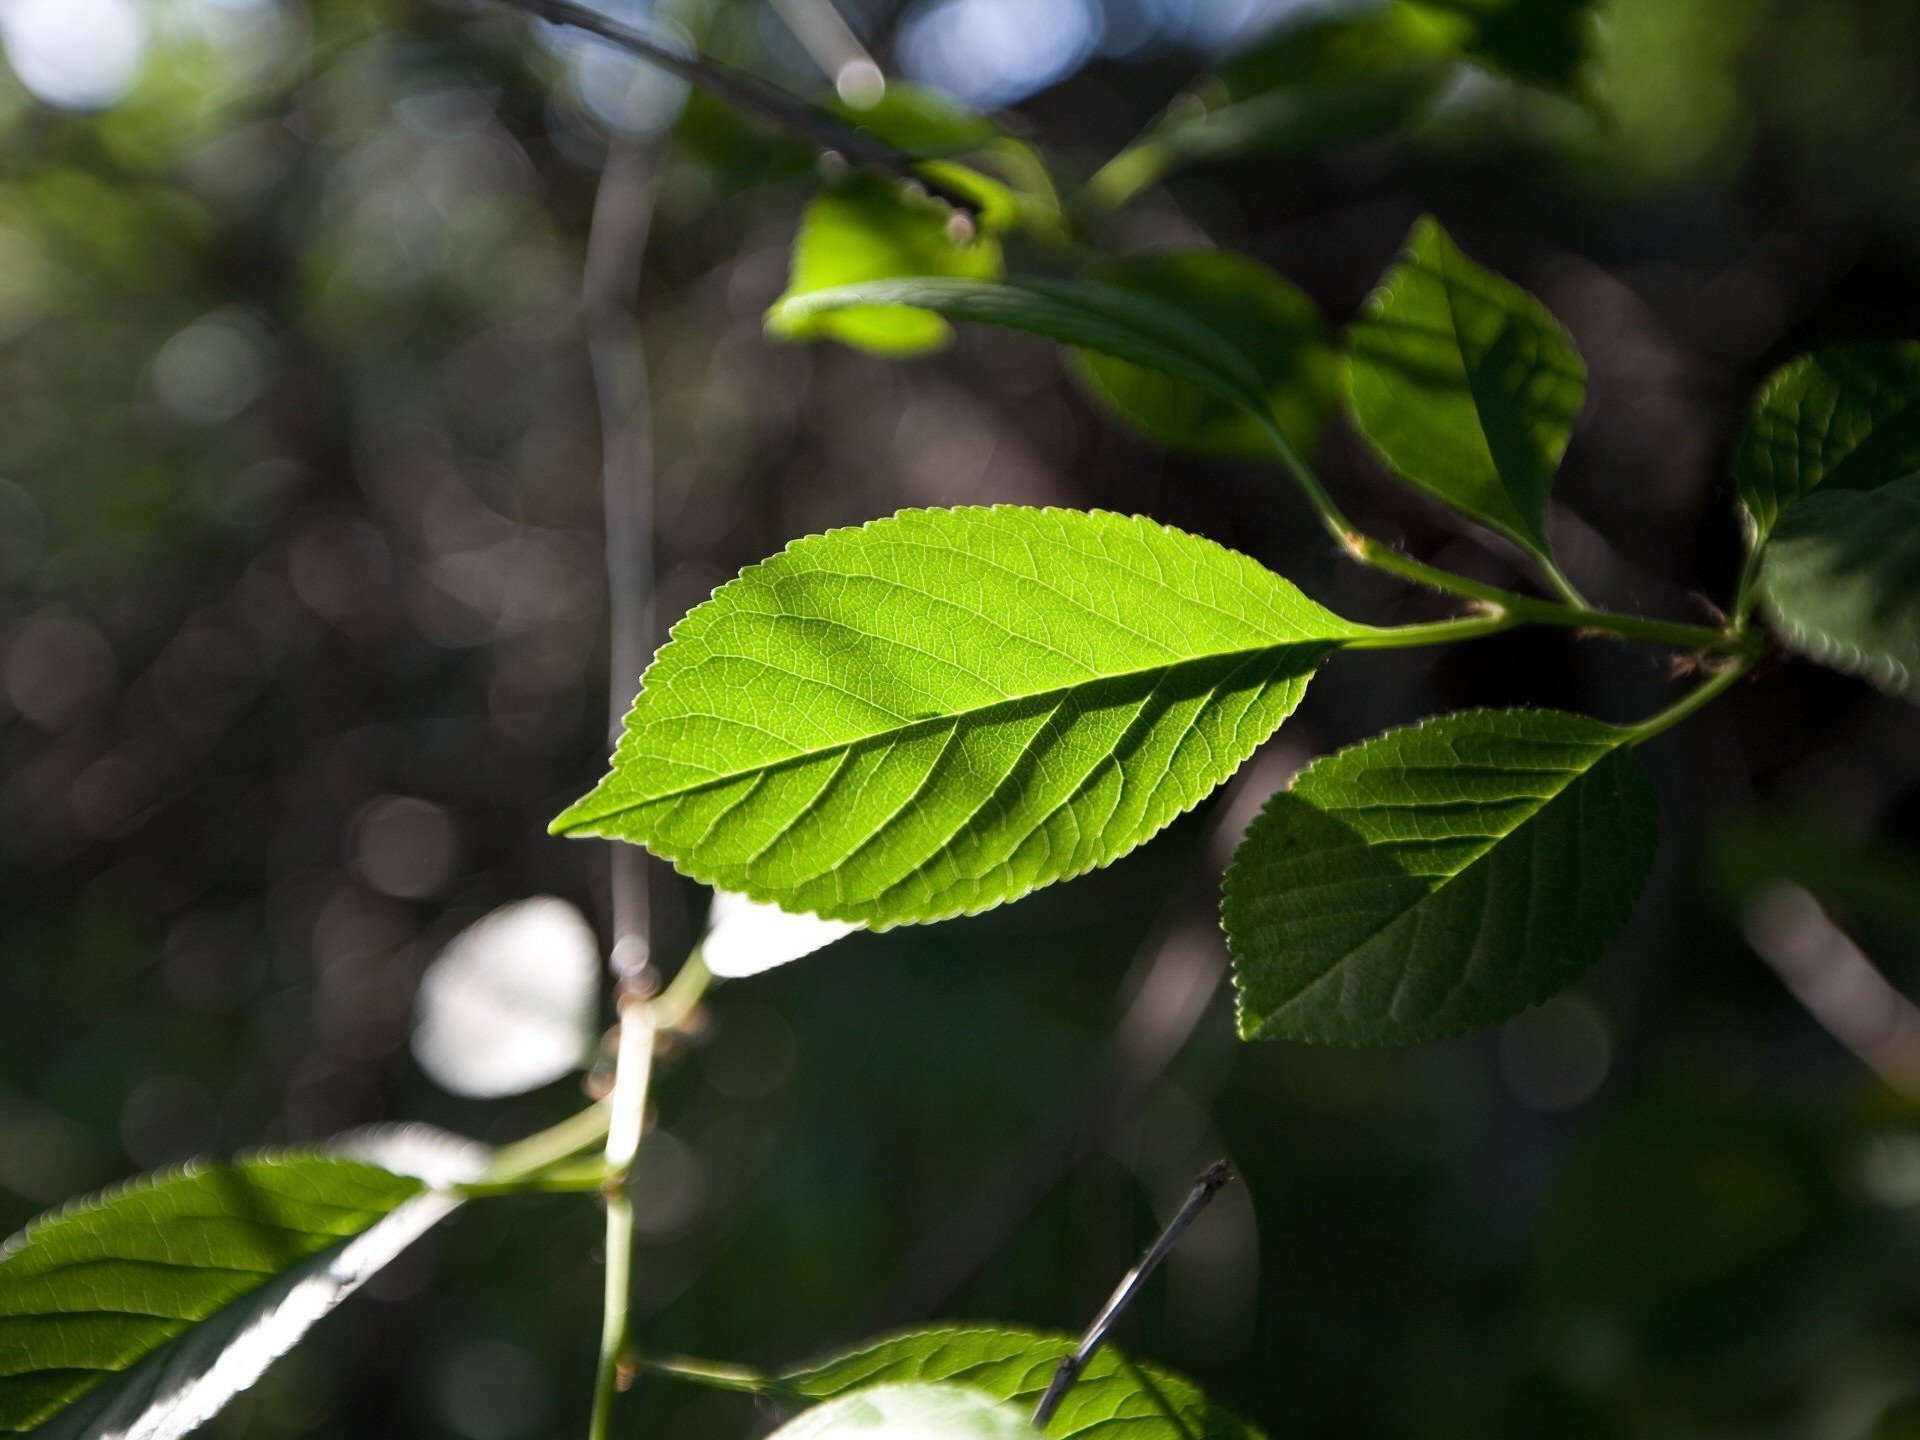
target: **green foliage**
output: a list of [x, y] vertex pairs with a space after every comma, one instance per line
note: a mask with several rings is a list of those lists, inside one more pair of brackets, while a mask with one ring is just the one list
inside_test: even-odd
[[829, 107], [839, 118], [904, 153], [923, 158], [948, 158], [976, 152], [1005, 137], [1005, 130], [992, 119], [966, 109], [925, 88], [891, 79], [880, 96], [871, 104], [857, 105], [836, 99]]
[[819, 317], [875, 305], [916, 307], [950, 319], [989, 324], [1037, 335], [1074, 348], [1099, 352], [1189, 383], [1217, 397], [1264, 414], [1265, 396], [1259, 373], [1239, 350], [1179, 308], [1146, 294], [1097, 281], [1015, 277], [1003, 282], [931, 279], [879, 282], [784, 297], [769, 311], [768, 325], [784, 334]]
[[1396, 473], [1438, 500], [1544, 558], [1549, 554], [1545, 515], [1553, 479], [1585, 393], [1585, 369], [1564, 328], [1532, 296], [1467, 259], [1431, 217], [1416, 224], [1404, 252], [1349, 333], [1349, 388], [1354, 414], [1364, 434]]
[[1779, 521], [1763, 553], [1761, 580], [1769, 620], [1793, 649], [1831, 667], [1863, 676], [1885, 689], [1920, 700], [1920, 475], [1909, 475], [1871, 489], [1824, 488], [1794, 503]]
[[1763, 542], [1790, 506], [1817, 487], [1866, 491], [1920, 471], [1920, 342], [1835, 347], [1797, 358], [1769, 377], [1741, 436], [1734, 462], [1735, 481], [1757, 543]]
[[1566, 89], [1574, 87], [1594, 22], [1596, 0], [1397, 0], [1402, 7], [1430, 18], [1449, 43], [1471, 58], [1515, 77], [1553, 88]]
[[973, 1389], [947, 1384], [885, 1384], [852, 1392], [811, 1409], [775, 1432], [775, 1440], [840, 1440], [863, 1436], [867, 1440], [1032, 1440], [1038, 1434], [1019, 1412]]
[[1370, 632], [1332, 615], [1244, 556], [1148, 521], [1106, 514], [1003, 508], [915, 511], [800, 541], [731, 582], [680, 623], [648, 672], [606, 781], [554, 822], [556, 831], [641, 841], [700, 880], [796, 911], [884, 926], [978, 911], [1110, 861], [1141, 843], [1227, 778], [1296, 706], [1315, 667], [1337, 645]]
[[[911, 276], [994, 277], [1001, 272], [1001, 249], [991, 234], [956, 235], [953, 213], [939, 201], [905, 194], [897, 181], [857, 173], [829, 188], [810, 204], [795, 242], [790, 280], [782, 302], [861, 282]], [[947, 323], [923, 310], [888, 304], [833, 311], [805, 309], [781, 303], [770, 313], [769, 330], [791, 340], [827, 337], [883, 355], [908, 356], [937, 349], [951, 337]]]
[[1250, 826], [1225, 880], [1223, 916], [1234, 960], [1242, 1036], [1367, 1045], [1429, 1040], [1504, 1021], [1555, 992], [1592, 964], [1628, 918], [1649, 872], [1657, 836], [1652, 789], [1627, 745], [1631, 732], [1553, 711], [1480, 711], [1451, 715], [1384, 734], [1311, 764]]
[[[349, 1267], [330, 1274], [348, 1242], [423, 1194], [423, 1183], [356, 1160], [289, 1153], [200, 1166], [130, 1184], [38, 1221], [0, 1253], [0, 1434], [82, 1435], [160, 1405], [185, 1430], [217, 1409], [360, 1279]], [[217, 1362], [232, 1373], [210, 1387], [200, 1384]], [[442, 1212], [436, 1208], [405, 1236], [410, 1239]]]
[[[1334, 360], [1327, 328], [1315, 304], [1300, 290], [1266, 266], [1224, 250], [1196, 249], [1133, 257], [1114, 262], [1099, 271], [1100, 280], [1159, 299], [1188, 314], [1240, 351], [1256, 371], [1264, 392], [1267, 413], [1297, 452], [1311, 452], [1335, 396]], [[1272, 457], [1271, 431], [1243, 407], [1163, 373], [1095, 351], [1078, 351], [1076, 368], [1086, 385], [1107, 407], [1151, 437], [1167, 445], [1210, 455]]]
[[[906, 1382], [958, 1383], [1028, 1412], [1045, 1391], [1061, 1358], [1075, 1349], [1072, 1337], [992, 1325], [960, 1325], [923, 1328], [873, 1342], [781, 1375], [780, 1385], [810, 1397], [823, 1399], [858, 1392], [868, 1386]], [[1257, 1428], [1211, 1402], [1195, 1385], [1172, 1372], [1135, 1362], [1109, 1347], [1097, 1352], [1047, 1425], [1047, 1434], [1063, 1440], [1098, 1434], [1108, 1440], [1263, 1440]]]

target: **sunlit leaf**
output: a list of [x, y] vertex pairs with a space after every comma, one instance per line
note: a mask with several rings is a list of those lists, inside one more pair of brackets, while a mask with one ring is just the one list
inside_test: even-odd
[[84, 1200], [33, 1224], [0, 1252], [0, 1435], [33, 1433], [41, 1440], [93, 1440], [93, 1436], [172, 1440], [198, 1427], [254, 1382], [322, 1316], [456, 1206], [455, 1197], [427, 1185], [470, 1178], [479, 1170], [479, 1147], [411, 1129], [369, 1138], [335, 1153], [261, 1155], [229, 1163], [200, 1163]]
[[1553, 994], [1594, 963], [1628, 919], [1650, 871], [1658, 826], [1652, 789], [1620, 730], [1583, 717], [1551, 711], [1479, 711], [1450, 715], [1378, 736], [1311, 764], [1250, 825], [1224, 883], [1223, 918], [1233, 956], [1242, 1036], [1365, 1045], [1421, 1042], [1498, 1023]]
[[810, 1409], [774, 1432], [773, 1440], [899, 1440], [1035, 1440], [1038, 1435], [1021, 1413], [972, 1388], [947, 1384], [885, 1384], [855, 1391]]
[[[909, 1382], [958, 1382], [1028, 1413], [1047, 1388], [1059, 1360], [1076, 1347], [1072, 1337], [991, 1325], [944, 1325], [920, 1329], [871, 1342], [781, 1375], [780, 1385], [810, 1397], [830, 1398], [879, 1384]], [[1262, 1440], [1260, 1430], [1215, 1404], [1190, 1382], [1158, 1367], [1137, 1363], [1110, 1347], [1097, 1353], [1045, 1428], [1057, 1440], [1097, 1436], [1104, 1440]]]
[[[1833, 476], [1817, 491], [1795, 502], [1779, 520], [1762, 556], [1761, 584], [1768, 619], [1790, 647], [1829, 666], [1861, 676], [1890, 691], [1920, 700], [1920, 475], [1910, 475], [1872, 489], [1837, 488]], [[1865, 468], [1852, 472], [1864, 479]]]
[[1532, 296], [1468, 259], [1430, 217], [1417, 223], [1404, 251], [1349, 332], [1349, 391], [1356, 420], [1367, 438], [1397, 474], [1443, 503], [1538, 554], [1547, 554], [1546, 511], [1552, 483], [1585, 394], [1585, 367], [1564, 328]]
[[599, 970], [599, 947], [593, 929], [575, 907], [552, 896], [539, 896], [497, 909], [456, 936], [428, 966], [420, 985], [412, 1050], [423, 1070], [444, 1089], [466, 1096], [495, 1097], [524, 1093], [570, 1073], [588, 1059], [594, 1037]]
[[993, 325], [1037, 335], [1071, 347], [1095, 351], [1183, 380], [1221, 399], [1264, 412], [1265, 393], [1259, 373], [1238, 349], [1176, 306], [1132, 290], [1095, 281], [1068, 281], [1019, 277], [1002, 282], [930, 279], [878, 282], [785, 298], [770, 311], [769, 321], [783, 326], [809, 323], [818, 316], [874, 305], [913, 306], [947, 318]]
[[1868, 491], [1920, 471], [1920, 342], [1840, 346], [1797, 358], [1774, 373], [1763, 387], [1739, 443], [1733, 467], [1739, 494], [1759, 540], [1764, 540], [1791, 504], [1816, 488]]
[[1319, 661], [1344, 641], [1369, 632], [1324, 610], [1245, 556], [1141, 518], [999, 506], [993, 509], [923, 510], [802, 540], [727, 585], [680, 623], [648, 672], [606, 781], [554, 822], [556, 831], [640, 841], [705, 883], [827, 918], [885, 925], [972, 913], [1106, 863], [1140, 844], [1226, 779], [1295, 707]]
[[873, 305], [850, 309], [807, 309], [786, 303], [817, 292], [869, 281], [921, 276], [992, 277], [1001, 271], [1000, 243], [983, 229], [969, 235], [955, 228], [953, 211], [939, 201], [908, 195], [897, 181], [856, 173], [833, 186], [811, 202], [796, 238], [788, 289], [769, 313], [768, 326], [775, 333], [789, 339], [832, 338], [862, 349], [898, 356], [923, 353], [943, 345], [951, 334], [945, 322], [924, 310], [896, 305]]
[[711, 973], [722, 978], [740, 978], [758, 974], [813, 953], [861, 928], [843, 921], [824, 920], [813, 914], [796, 914], [723, 890], [715, 895], [701, 947], [701, 956]]
[[[1335, 359], [1327, 327], [1313, 301], [1270, 268], [1225, 250], [1199, 249], [1141, 256], [1119, 261], [1101, 271], [1103, 281], [1151, 296], [1184, 311], [1239, 350], [1258, 374], [1270, 416], [1298, 452], [1311, 451], [1335, 396]], [[1095, 395], [1120, 416], [1162, 443], [1207, 454], [1271, 457], [1274, 445], [1266, 429], [1245, 408], [1165, 373], [1093, 351], [1081, 351], [1077, 369]]]

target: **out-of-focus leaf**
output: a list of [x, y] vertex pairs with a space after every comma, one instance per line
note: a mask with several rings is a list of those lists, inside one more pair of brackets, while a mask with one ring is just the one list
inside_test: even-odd
[[406, 1171], [420, 1171], [437, 1184], [472, 1178], [480, 1168], [479, 1147], [410, 1129], [368, 1138], [336, 1153], [262, 1155], [225, 1164], [201, 1163], [104, 1193], [34, 1223], [0, 1253], [0, 1435], [33, 1433], [42, 1440], [172, 1440], [198, 1427], [254, 1382], [321, 1317], [452, 1209], [458, 1200]]
[[1038, 1435], [1020, 1412], [976, 1390], [956, 1384], [881, 1384], [852, 1392], [810, 1409], [774, 1432], [773, 1440], [1035, 1440]]
[[898, 182], [858, 173], [829, 188], [810, 204], [795, 242], [788, 289], [767, 316], [770, 331], [788, 339], [834, 338], [857, 348], [894, 356], [916, 355], [938, 348], [951, 337], [947, 323], [923, 309], [895, 304], [875, 304], [849, 309], [810, 309], [790, 303], [817, 293], [869, 281], [928, 276], [987, 278], [1001, 273], [1001, 247], [989, 232], [957, 237], [952, 212], [941, 202], [908, 195]]
[[890, 79], [880, 97], [872, 104], [858, 106], [836, 98], [828, 108], [846, 123], [866, 131], [896, 150], [920, 158], [945, 158], [976, 152], [1005, 136], [1003, 128], [991, 118], [969, 110], [936, 93], [906, 82]]
[[1018, 277], [1001, 282], [933, 279], [878, 282], [785, 298], [770, 312], [769, 323], [787, 326], [808, 324], [817, 316], [875, 305], [912, 306], [952, 319], [989, 324], [1038, 335], [1071, 347], [1096, 351], [1188, 382], [1220, 398], [1265, 414], [1265, 395], [1258, 372], [1237, 348], [1178, 308], [1136, 291], [1095, 281], [1067, 281]]
[[647, 673], [606, 781], [555, 821], [554, 830], [642, 842], [700, 880], [796, 911], [883, 926], [972, 913], [1112, 861], [1144, 841], [1226, 779], [1296, 706], [1312, 673], [1331, 650], [1370, 631], [1333, 615], [1245, 556], [1138, 517], [1014, 507], [916, 511], [802, 540], [728, 584], [679, 624]]
[[1362, 432], [1397, 474], [1436, 499], [1539, 555], [1547, 556], [1546, 510], [1553, 479], [1585, 394], [1585, 367], [1563, 326], [1530, 295], [1468, 259], [1430, 216], [1417, 223], [1402, 254], [1348, 334], [1348, 381], [1353, 410]]
[[1790, 647], [1830, 667], [1859, 675], [1892, 692], [1920, 699], [1920, 475], [1911, 475], [1869, 490], [1824, 487], [1794, 503], [1779, 520], [1762, 556], [1761, 583], [1768, 619]]
[[736, 893], [720, 890], [715, 895], [701, 947], [701, 958], [714, 975], [724, 978], [742, 978], [767, 971], [815, 952], [858, 930], [859, 926], [842, 921], [824, 920], [813, 914], [792, 914], [774, 905], [757, 902]]
[[1396, 0], [1399, 5], [1413, 14], [1430, 19], [1449, 44], [1476, 60], [1521, 79], [1556, 89], [1574, 88], [1595, 26], [1596, 0]]
[[1737, 449], [1733, 467], [1739, 495], [1753, 525], [1756, 543], [1763, 542], [1792, 503], [1817, 488], [1867, 491], [1920, 472], [1920, 341], [1835, 347], [1799, 357], [1776, 371], [1762, 387]]
[[493, 1097], [520, 1094], [559, 1079], [585, 1063], [594, 1038], [600, 950], [593, 929], [575, 907], [553, 896], [540, 896], [499, 908], [456, 936], [427, 967], [419, 990], [413, 1052], [424, 1071], [445, 1089], [466, 1096]]
[[1413, 1043], [1499, 1023], [1548, 997], [1590, 966], [1629, 918], [1651, 867], [1658, 822], [1652, 789], [1620, 730], [1583, 717], [1551, 711], [1478, 711], [1450, 715], [1381, 735], [1311, 764], [1250, 825], [1226, 877], [1222, 914], [1233, 954], [1242, 1036], [1363, 1045]]
[[[1272, 420], [1298, 452], [1310, 452], [1333, 402], [1336, 383], [1335, 359], [1327, 327], [1316, 306], [1303, 292], [1266, 266], [1227, 251], [1199, 249], [1136, 257], [1120, 261], [1102, 270], [1101, 280], [1160, 299], [1188, 314], [1241, 351], [1260, 378]], [[1093, 351], [1080, 351], [1077, 369], [1091, 391], [1116, 413], [1161, 443], [1207, 454], [1271, 457], [1274, 445], [1267, 429], [1241, 406], [1159, 371]]]
[[[831, 1398], [877, 1384], [907, 1382], [957, 1382], [1027, 1412], [1043, 1394], [1060, 1359], [1076, 1348], [1073, 1337], [991, 1325], [943, 1325], [919, 1329], [871, 1342], [781, 1375], [780, 1385], [810, 1397]], [[1132, 1361], [1111, 1347], [1097, 1353], [1049, 1422], [1045, 1432], [1059, 1440], [1098, 1436], [1105, 1440], [1263, 1440], [1259, 1429], [1215, 1404], [1191, 1382], [1166, 1370]]]

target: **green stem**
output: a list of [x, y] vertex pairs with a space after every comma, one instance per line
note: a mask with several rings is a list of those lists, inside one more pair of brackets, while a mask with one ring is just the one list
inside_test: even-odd
[[1744, 627], [1758, 601], [1757, 586], [1764, 542], [1751, 539], [1737, 582], [1732, 609], [1732, 624]]
[[1074, 198], [1070, 208], [1076, 213], [1091, 215], [1109, 214], [1123, 207], [1144, 190], [1161, 180], [1171, 167], [1171, 158], [1161, 146], [1143, 138], [1116, 154], [1089, 179]]
[[479, 1184], [502, 1186], [530, 1177], [603, 1142], [608, 1133], [609, 1108], [602, 1102], [573, 1115], [552, 1127], [497, 1151], [493, 1163]]
[[1549, 555], [1536, 554], [1533, 558], [1551, 589], [1569, 606], [1583, 611], [1593, 608]]
[[716, 978], [706, 965], [701, 949], [696, 945], [666, 988], [651, 1004], [652, 1021], [656, 1029], [664, 1033], [679, 1029], [692, 1014]]
[[1344, 648], [1352, 650], [1373, 650], [1406, 648], [1451, 643], [1493, 635], [1513, 628], [1521, 622], [1511, 612], [1499, 611], [1434, 622], [1382, 628], [1360, 638], [1346, 642]]
[[621, 1357], [626, 1341], [631, 1286], [633, 1225], [631, 1198], [624, 1182], [606, 1193], [607, 1222], [602, 1331], [598, 1356], [588, 1440], [607, 1440], [613, 1399], [619, 1387]]
[[633, 1262], [633, 1214], [629, 1189], [632, 1166], [640, 1148], [657, 1033], [650, 1001], [637, 995], [622, 998], [613, 1090], [608, 1103], [610, 1117], [605, 1154], [607, 1178], [602, 1187], [606, 1205], [606, 1244], [602, 1327], [588, 1440], [607, 1440], [614, 1395], [620, 1387], [621, 1360], [627, 1341]]
[[1627, 728], [1629, 745], [1638, 746], [1674, 727], [1704, 707], [1748, 674], [1757, 662], [1757, 656], [1750, 654], [1725, 667], [1670, 706], [1639, 724]]
[[783, 1388], [778, 1381], [762, 1372], [748, 1368], [688, 1357], [652, 1358], [634, 1356], [631, 1361], [636, 1369], [709, 1387], [743, 1393], [758, 1394], [779, 1393]]

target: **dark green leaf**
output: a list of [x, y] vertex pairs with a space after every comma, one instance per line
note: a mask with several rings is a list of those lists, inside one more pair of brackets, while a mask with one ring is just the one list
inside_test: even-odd
[[1578, 716], [1550, 711], [1480, 711], [1450, 715], [1379, 736], [1318, 761], [1270, 801], [1244, 838], [1225, 881], [1223, 917], [1235, 963], [1242, 1036], [1365, 1045], [1422, 1042], [1498, 1023], [1547, 998], [1592, 964], [1629, 918], [1650, 869], [1658, 828], [1653, 793], [1621, 730]]
[[1405, 250], [1349, 333], [1349, 391], [1358, 426], [1397, 474], [1449, 506], [1541, 556], [1547, 555], [1546, 510], [1553, 479], [1585, 394], [1585, 368], [1564, 328], [1532, 296], [1466, 258], [1431, 217], [1416, 224]]
[[1795, 359], [1775, 373], [1763, 387], [1739, 443], [1733, 467], [1740, 498], [1751, 519], [1757, 542], [1764, 540], [1790, 505], [1817, 487], [1864, 491], [1920, 472], [1920, 342], [1840, 346]]
[[[1268, 413], [1297, 452], [1310, 453], [1335, 396], [1335, 363], [1327, 327], [1313, 301], [1271, 269], [1228, 251], [1201, 249], [1142, 256], [1117, 262], [1100, 272], [1103, 281], [1159, 299], [1189, 315], [1240, 350], [1262, 381]], [[1240, 404], [1229, 402], [1186, 381], [1098, 352], [1080, 351], [1077, 368], [1090, 389], [1116, 413], [1162, 443], [1207, 454], [1272, 457], [1274, 444], [1267, 429]]]
[[954, 1384], [881, 1384], [857, 1390], [810, 1409], [775, 1432], [772, 1440], [1037, 1440], [1038, 1433], [1018, 1410], [1000, 1403], [976, 1390]]
[[1478, 61], [1525, 80], [1557, 89], [1573, 88], [1587, 54], [1595, 24], [1595, 0], [1397, 0], [1408, 12], [1429, 18], [1450, 44]]
[[994, 325], [1038, 335], [1071, 347], [1096, 351], [1182, 379], [1220, 398], [1264, 414], [1265, 397], [1259, 374], [1235, 347], [1179, 309], [1142, 293], [1098, 282], [1015, 278], [1001, 282], [931, 279], [878, 282], [783, 298], [769, 313], [769, 323], [778, 327], [801, 326], [835, 312], [875, 305], [914, 306], [948, 318]]
[[[906, 1382], [954, 1382], [1029, 1411], [1044, 1392], [1060, 1359], [1075, 1348], [1074, 1338], [990, 1325], [929, 1327], [873, 1342], [779, 1376], [782, 1386], [813, 1398], [830, 1398], [876, 1384]], [[1097, 1436], [1102, 1440], [1263, 1440], [1260, 1430], [1211, 1402], [1193, 1383], [1156, 1367], [1138, 1364], [1109, 1347], [1098, 1352], [1045, 1428], [1057, 1440]]]
[[796, 240], [788, 289], [769, 313], [768, 326], [775, 333], [789, 339], [833, 338], [858, 348], [897, 357], [938, 349], [951, 336], [946, 322], [925, 310], [894, 304], [830, 309], [795, 306], [793, 300], [862, 282], [916, 276], [992, 277], [1002, 269], [999, 243], [988, 233], [956, 238], [952, 210], [934, 199], [907, 195], [897, 182], [861, 173], [844, 179], [811, 202]]
[[[104, 1193], [35, 1223], [0, 1253], [0, 1435], [33, 1433], [43, 1440], [132, 1435], [154, 1440], [186, 1434], [253, 1382], [318, 1319], [451, 1209], [454, 1199], [394, 1170], [347, 1156], [309, 1153], [259, 1156], [227, 1164], [203, 1163]], [[437, 1165], [467, 1173], [474, 1167], [469, 1147], [442, 1138], [428, 1144]], [[421, 1147], [409, 1131], [369, 1149], [396, 1165]]]
[[806, 539], [747, 571], [682, 621], [648, 673], [605, 782], [555, 822], [555, 830], [640, 841], [703, 881], [796, 911], [880, 926], [975, 912], [1108, 862], [1141, 843], [1227, 778], [1295, 707], [1319, 661], [1345, 641], [1370, 632], [1331, 614], [1243, 555], [1140, 518], [999, 506], [994, 509], [920, 510]]
[[[1890, 691], [1920, 700], [1920, 475], [1910, 475], [1872, 489], [1829, 488], [1849, 474], [1837, 471], [1819, 490], [1795, 502], [1778, 522], [1762, 556], [1761, 585], [1769, 620], [1790, 647], [1833, 668], [1857, 674]], [[1863, 479], [1870, 473], [1863, 464], [1850, 477]]]

